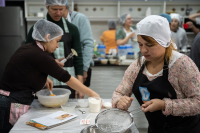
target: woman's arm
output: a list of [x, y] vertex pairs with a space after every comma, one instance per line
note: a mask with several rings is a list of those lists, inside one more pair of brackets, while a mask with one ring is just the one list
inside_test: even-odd
[[85, 94], [90, 97], [100, 97], [97, 93], [92, 90], [84, 85], [78, 80], [72, 76], [71, 77], [71, 78], [65, 83], [73, 89], [84, 94]]
[[185, 56], [177, 60], [177, 61], [180, 60], [176, 65], [177, 66], [171, 66], [175, 68], [176, 69], [173, 73], [177, 73], [177, 78], [175, 75], [172, 80], [176, 80], [177, 82], [177, 86], [178, 86], [176, 90], [177, 96], [178, 99], [174, 99], [164, 98], [165, 104], [165, 109], [163, 112], [163, 114], [167, 115], [182, 116], [192, 116], [200, 114], [200, 74], [198, 69], [195, 64], [189, 57]]
[[117, 106], [117, 104], [119, 100], [122, 96], [126, 96], [130, 97], [132, 94], [132, 88], [135, 80], [138, 74], [139, 70], [140, 67], [137, 64], [137, 60], [135, 60], [128, 68], [125, 72], [123, 79], [117, 88], [114, 92], [112, 98], [112, 104], [113, 108], [116, 108]]
[[129, 39], [136, 37], [135, 36], [135, 32], [132, 33], [128, 36], [123, 39], [120, 39], [116, 41], [117, 45], [124, 45], [128, 43]]
[[200, 13], [194, 13], [196, 14], [189, 15], [189, 19], [195, 22], [196, 22], [196, 18], [199, 17], [200, 17]]

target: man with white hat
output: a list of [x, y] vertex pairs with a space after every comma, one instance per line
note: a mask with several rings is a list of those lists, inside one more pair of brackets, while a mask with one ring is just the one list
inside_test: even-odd
[[172, 32], [171, 36], [173, 40], [176, 44], [177, 46], [177, 50], [180, 51], [185, 52], [187, 51], [187, 47], [188, 39], [186, 33], [186, 31], [182, 28], [178, 26], [181, 25], [181, 20], [182, 20], [180, 15], [176, 13], [172, 13], [170, 14], [171, 18], [171, 22], [170, 24], [171, 34]]
[[118, 108], [123, 110], [127, 110], [130, 106], [133, 99], [130, 95], [134, 94], [137, 100], [142, 107], [141, 108], [145, 114], [149, 124], [148, 133], [200, 133], [200, 92], [200, 74], [197, 67], [191, 59], [187, 56], [176, 51], [171, 40], [171, 33], [169, 23], [166, 18], [156, 15], [152, 15], [147, 17], [140, 21], [137, 25], [137, 36], [140, 49], [142, 55], [130, 65], [126, 71], [122, 81], [118, 87], [113, 94], [112, 99], [112, 104], [113, 108]]
[[[83, 14], [79, 12], [69, 10], [69, 7], [68, 0], [67, 0], [66, 7], [66, 8], [64, 12], [63, 17], [65, 18], [71, 23], [77, 26], [78, 29], [80, 34], [80, 40], [82, 48], [83, 58], [83, 72], [84, 84], [88, 87], [90, 86], [91, 72], [91, 70], [90, 65], [94, 63], [93, 62], [92, 56], [93, 58], [94, 45], [93, 36], [90, 24], [88, 17]], [[85, 96], [81, 96], [82, 98]]]
[[[58, 48], [51, 54], [53, 58], [58, 59], [56, 60], [59, 65], [64, 66], [63, 69], [68, 71], [72, 76], [77, 77], [77, 79], [83, 83], [83, 62], [81, 46], [80, 41], [80, 37], [79, 32], [77, 27], [64, 19], [62, 16], [63, 16], [66, 5], [67, 0], [45, 0], [45, 5], [48, 11], [48, 12], [44, 19], [48, 19], [47, 20], [56, 24], [62, 28], [64, 32], [64, 34], [59, 42], [59, 48]], [[54, 87], [61, 88], [66, 88], [70, 89], [72, 93], [69, 98], [74, 98], [81, 93], [77, 92], [76, 94], [78, 95], [75, 95], [75, 91], [67, 86], [67, 85], [50, 76], [49, 77], [53, 82]], [[71, 49], [73, 49], [77, 52], [78, 56], [72, 57], [74, 58], [68, 59], [66, 63], [64, 64], [59, 62], [64, 58], [62, 57], [66, 57], [71, 53]], [[27, 37], [26, 44], [30, 43], [34, 41], [33, 37], [32, 39], [33, 26], [32, 26], [29, 32]]]

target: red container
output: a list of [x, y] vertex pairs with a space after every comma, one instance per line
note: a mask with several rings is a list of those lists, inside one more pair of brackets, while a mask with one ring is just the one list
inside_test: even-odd
[[184, 24], [183, 25], [184, 29], [188, 29], [188, 24], [186, 23]]

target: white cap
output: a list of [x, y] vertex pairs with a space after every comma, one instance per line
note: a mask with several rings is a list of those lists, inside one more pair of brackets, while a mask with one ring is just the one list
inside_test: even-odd
[[67, 2], [67, 0], [45, 0], [45, 5], [48, 6], [53, 6], [57, 5], [61, 6], [65, 6]]
[[180, 24], [181, 20], [181, 16], [179, 14], [175, 13], [171, 13], [170, 15], [172, 20], [173, 18], [177, 19], [179, 22]]
[[[33, 29], [32, 38], [37, 41], [47, 42], [52, 40], [58, 37], [63, 35], [63, 30], [57, 25], [51, 22], [44, 19], [41, 19], [37, 21], [34, 25]], [[45, 39], [48, 34], [50, 35], [47, 41], [46, 39]]]
[[141, 20], [136, 26], [137, 26], [137, 35], [142, 35], [149, 36], [155, 39], [161, 46], [165, 47], [169, 47], [171, 43], [171, 33], [168, 20], [166, 18], [156, 15], [150, 15]]

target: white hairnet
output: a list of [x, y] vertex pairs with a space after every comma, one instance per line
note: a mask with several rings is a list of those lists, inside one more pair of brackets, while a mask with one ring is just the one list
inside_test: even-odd
[[124, 14], [120, 16], [119, 21], [122, 26], [125, 22], [127, 18], [127, 15], [130, 15], [128, 14]]
[[[38, 20], [35, 24], [33, 28], [32, 38], [35, 40], [39, 41], [46, 42], [50, 41], [58, 37], [63, 35], [63, 30], [57, 25], [51, 22], [44, 19], [39, 19], [41, 20]], [[49, 34], [50, 34], [49, 38], [48, 38], [49, 40], [48, 41], [44, 38]]]
[[116, 21], [114, 20], [109, 20], [108, 23], [108, 27], [114, 29], [116, 29]]
[[181, 16], [179, 14], [175, 13], [171, 13], [170, 15], [172, 20], [173, 18], [177, 19], [179, 22], [180, 24], [181, 22]]
[[67, 2], [67, 0], [45, 0], [45, 5], [48, 6], [53, 6], [57, 5], [61, 6], [65, 6]]
[[165, 47], [169, 47], [169, 46], [171, 43], [171, 33], [168, 20], [166, 18], [156, 15], [151, 15], [143, 19], [136, 25], [137, 27], [137, 35], [144, 35], [149, 36], [155, 39], [161, 46]]

